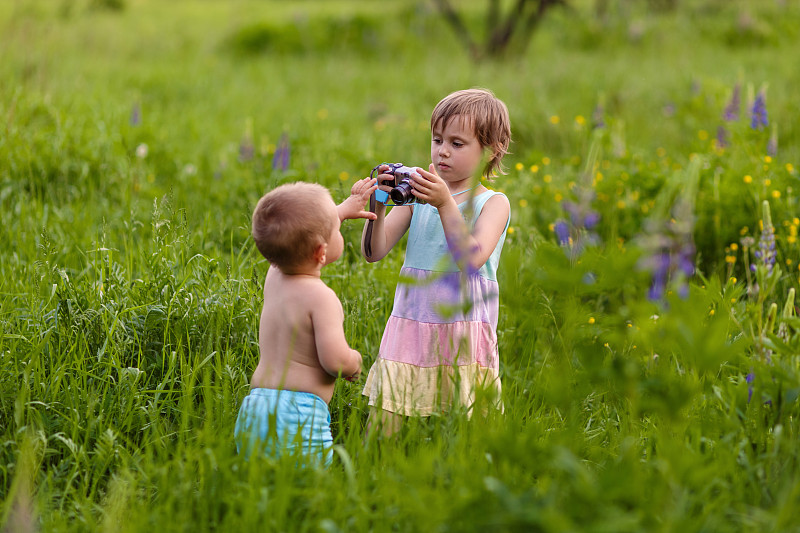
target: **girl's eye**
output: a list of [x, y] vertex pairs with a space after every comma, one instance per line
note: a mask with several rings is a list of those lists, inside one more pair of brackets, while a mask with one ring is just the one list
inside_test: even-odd
[[440, 144], [442, 142], [441, 139], [437, 138], [433, 138], [433, 142], [437, 144]]
[[454, 144], [453, 145], [457, 147], [459, 147], [463, 146], [463, 143], [459, 142], [460, 141], [456, 141], [452, 143]]

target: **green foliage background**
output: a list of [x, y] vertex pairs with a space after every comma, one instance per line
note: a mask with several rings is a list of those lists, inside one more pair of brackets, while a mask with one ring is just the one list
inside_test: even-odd
[[[0, 5], [0, 275], [0, 519], [8, 531], [157, 530], [440, 531], [498, 530], [551, 531], [797, 531], [800, 354], [793, 300], [799, 261], [796, 183], [800, 161], [796, 64], [792, 60], [800, 29], [800, 6], [791, 1], [683, 0], [675, 10], [654, 10], [646, 1], [610, 1], [604, 14], [587, 0], [550, 14], [525, 55], [474, 64], [429, 3], [410, 1], [78, 1], [13, 0]], [[331, 404], [337, 455], [329, 470], [297, 467], [298, 458], [241, 460], [232, 443], [233, 422], [257, 359], [257, 322], [266, 264], [249, 241], [249, 217], [257, 198], [277, 184], [300, 179], [324, 183], [339, 199], [378, 162], [427, 163], [430, 110], [447, 92], [473, 86], [490, 87], [510, 108], [514, 140], [506, 174], [493, 183], [512, 198], [512, 222], [501, 266], [500, 344], [505, 413], [467, 419], [463, 412], [408, 422], [396, 442], [363, 439], [367, 408], [358, 384], [340, 383]], [[323, 275], [344, 303], [346, 338], [372, 363], [391, 304], [402, 253], [370, 266], [358, 255], [359, 223], [345, 223], [347, 250]], [[652, 276], [643, 266], [657, 230], [676, 217], [688, 226], [697, 250], [696, 271], [683, 298], [678, 275], [661, 303], [646, 299]], [[585, 197], [601, 216], [597, 242], [573, 251], [557, 245], [551, 224], [566, 217], [561, 202]], [[777, 268], [749, 270], [763, 224], [764, 200], [769, 202], [777, 240]], [[767, 96], [770, 127], [751, 130], [747, 109], [762, 88]], [[722, 113], [737, 83], [741, 88], [740, 119], [725, 123]], [[483, 31], [482, 1], [461, 3], [473, 31]], [[292, 151], [288, 170], [273, 169], [272, 158], [284, 134]], [[721, 125], [727, 130], [727, 148], [714, 141]], [[769, 137], [777, 135], [778, 153], [767, 154]], [[587, 235], [574, 227], [575, 247]], [[692, 200], [689, 216], [675, 208]]]

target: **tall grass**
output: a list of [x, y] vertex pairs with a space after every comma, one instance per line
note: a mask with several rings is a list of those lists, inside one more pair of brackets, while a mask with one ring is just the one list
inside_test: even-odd
[[[580, 1], [576, 11], [556, 12], [535, 37], [528, 57], [473, 65], [426, 3], [124, 1], [122, 10], [98, 9], [99, 3], [17, 1], [0, 5], [0, 117], [0, 218], [0, 519], [7, 530], [317, 530], [735, 531], [753, 528], [797, 532], [800, 353], [793, 299], [800, 256], [795, 185], [800, 161], [794, 92], [799, 73], [785, 58], [793, 50], [800, 14], [794, 4], [686, 2], [676, 12], [652, 13], [635, 3], [615, 2], [604, 20]], [[298, 468], [299, 457], [243, 459], [235, 454], [232, 425], [257, 359], [257, 322], [266, 264], [249, 241], [249, 215], [258, 196], [279, 183], [299, 179], [322, 182], [341, 200], [353, 182], [380, 161], [427, 162], [429, 110], [448, 91], [471, 86], [490, 86], [510, 107], [514, 136], [508, 174], [495, 181], [512, 199], [512, 222], [501, 266], [500, 348], [505, 412], [469, 418], [462, 412], [409, 421], [395, 440], [364, 436], [367, 406], [358, 384], [339, 383], [331, 403], [335, 453], [331, 469]], [[403, 255], [398, 251], [377, 265], [359, 259], [360, 224], [346, 222], [346, 253], [323, 273], [344, 304], [346, 337], [369, 364], [375, 359]], [[648, 301], [650, 244], [675, 217], [689, 223], [698, 254], [686, 294], [677, 276], [660, 302]], [[573, 244], [559, 247], [551, 225], [569, 216], [561, 206], [587, 192], [601, 219], [594, 243], [576, 226]], [[776, 155], [765, 152], [772, 129], [752, 130], [747, 119], [748, 94], [763, 87], [780, 144]], [[751, 270], [768, 200], [777, 238], [777, 266]], [[737, 82], [744, 90], [739, 121], [723, 122], [723, 111]], [[289, 169], [273, 168], [272, 157], [284, 133], [292, 149]], [[686, 190], [696, 190], [691, 216], [678, 216]], [[727, 127], [730, 146], [713, 143], [719, 125]], [[467, 23], [479, 27], [477, 2]]]

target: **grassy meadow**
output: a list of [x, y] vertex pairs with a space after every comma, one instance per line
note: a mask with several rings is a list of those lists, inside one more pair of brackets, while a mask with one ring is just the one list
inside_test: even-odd
[[[0, 11], [0, 531], [524, 531], [659, 532], [800, 531], [800, 404], [800, 325], [795, 306], [800, 260], [798, 192], [800, 165], [800, 71], [795, 58], [800, 32], [800, 4], [794, 0], [678, 0], [676, 10], [639, 0], [596, 2], [577, 0], [548, 14], [525, 54], [474, 62], [429, 2], [410, 0], [230, 0], [6, 0]], [[437, 101], [454, 89], [489, 87], [509, 105], [514, 139], [504, 174], [491, 184], [509, 195], [513, 215], [500, 267], [501, 313], [498, 329], [505, 412], [469, 418], [461, 411], [408, 422], [395, 440], [364, 439], [367, 406], [358, 383], [339, 382], [331, 406], [335, 451], [329, 470], [298, 466], [301, 458], [243, 460], [235, 451], [232, 426], [258, 357], [257, 325], [267, 264], [248, 237], [251, 211], [261, 194], [281, 183], [304, 179], [325, 184], [340, 202], [354, 182], [384, 160], [425, 167], [429, 160], [429, 115]], [[322, 275], [343, 301], [346, 337], [369, 367], [377, 352], [402, 262], [402, 250], [371, 266], [359, 256], [360, 221], [344, 222], [345, 254]], [[484, 1], [459, 2], [471, 30], [482, 34]]]

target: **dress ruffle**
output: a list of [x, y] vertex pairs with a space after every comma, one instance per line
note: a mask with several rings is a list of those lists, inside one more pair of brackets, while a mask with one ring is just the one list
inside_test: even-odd
[[446, 366], [424, 367], [378, 358], [372, 366], [367, 377], [363, 393], [368, 396], [370, 405], [395, 413], [408, 416], [429, 416], [438, 412], [443, 412], [459, 406], [465, 407], [470, 415], [478, 399], [486, 399], [486, 407], [503, 409], [500, 395], [501, 387], [498, 369], [481, 366], [477, 363], [461, 366]]

